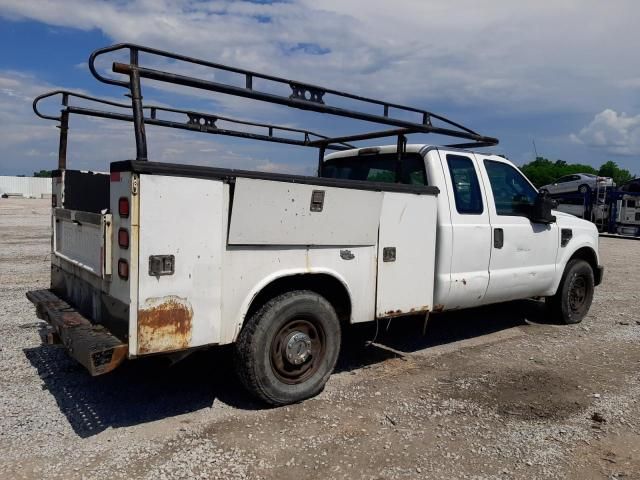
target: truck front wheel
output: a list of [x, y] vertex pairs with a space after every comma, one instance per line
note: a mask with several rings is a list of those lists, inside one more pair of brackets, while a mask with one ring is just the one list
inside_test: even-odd
[[549, 311], [553, 318], [567, 324], [575, 324], [581, 322], [583, 318], [587, 315], [593, 299], [594, 289], [594, 274], [592, 268], [586, 261], [579, 259], [573, 259], [568, 262], [563, 275], [561, 282], [555, 295], [546, 299]]
[[322, 296], [312, 291], [301, 290], [284, 293], [270, 300], [248, 319], [235, 344], [235, 363], [239, 378], [246, 389], [260, 399], [272, 405], [282, 405], [295, 403], [318, 394], [323, 388], [334, 368], [338, 357], [341, 338], [340, 322], [332, 305]]

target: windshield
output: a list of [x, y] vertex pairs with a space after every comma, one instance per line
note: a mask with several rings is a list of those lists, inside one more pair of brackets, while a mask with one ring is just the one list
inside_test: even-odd
[[[322, 177], [330, 178], [391, 183], [396, 183], [397, 153], [384, 154], [363, 155], [330, 159], [323, 164]], [[407, 153], [403, 155], [399, 183], [418, 185], [427, 185], [423, 157], [417, 153]]]

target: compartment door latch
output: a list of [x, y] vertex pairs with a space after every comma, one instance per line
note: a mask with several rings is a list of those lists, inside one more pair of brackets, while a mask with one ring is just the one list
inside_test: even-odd
[[313, 190], [311, 198], [310, 209], [311, 212], [322, 212], [324, 203], [325, 194], [325, 190]]
[[153, 255], [149, 257], [149, 276], [156, 276], [173, 275], [175, 270], [175, 259], [174, 255]]

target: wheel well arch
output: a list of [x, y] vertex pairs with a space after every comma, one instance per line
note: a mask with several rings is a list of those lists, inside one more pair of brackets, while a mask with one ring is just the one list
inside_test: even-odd
[[341, 323], [350, 323], [352, 308], [351, 296], [344, 282], [329, 273], [295, 273], [276, 278], [262, 287], [252, 299], [243, 320], [243, 324], [258, 310], [267, 302], [271, 299], [283, 293], [294, 290], [309, 290], [317, 293], [325, 298], [332, 304]]
[[595, 274], [597, 270], [598, 266], [598, 261], [597, 256], [593, 248], [586, 246], [580, 248], [573, 253], [569, 259], [569, 261], [575, 259], [581, 259], [586, 261], [591, 267]]

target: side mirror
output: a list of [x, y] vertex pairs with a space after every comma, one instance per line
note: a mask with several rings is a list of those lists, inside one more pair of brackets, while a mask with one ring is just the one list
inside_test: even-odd
[[556, 221], [556, 217], [552, 215], [552, 209], [557, 207], [557, 202], [549, 197], [548, 193], [542, 192], [537, 195], [534, 205], [532, 207], [529, 218], [533, 222], [547, 224], [553, 223]]

